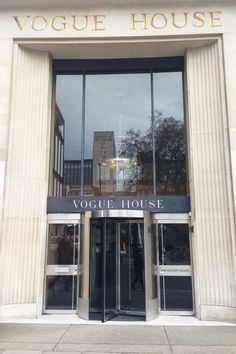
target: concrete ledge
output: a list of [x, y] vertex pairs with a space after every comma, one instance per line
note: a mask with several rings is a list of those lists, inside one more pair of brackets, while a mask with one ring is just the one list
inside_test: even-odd
[[217, 306], [201, 305], [200, 308], [200, 318], [201, 320], [214, 321], [222, 321], [236, 323], [236, 308], [234, 307]]
[[15, 319], [33, 319], [37, 317], [36, 307], [36, 303], [30, 303], [28, 304], [18, 304], [4, 305], [0, 306], [0, 321], [10, 320]]

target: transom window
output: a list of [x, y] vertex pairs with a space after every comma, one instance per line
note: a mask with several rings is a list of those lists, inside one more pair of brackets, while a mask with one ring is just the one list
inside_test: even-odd
[[54, 157], [52, 172], [51, 195], [56, 196], [97, 195], [148, 195], [152, 194], [169, 195], [183, 195], [187, 194], [186, 179], [186, 150], [183, 101], [183, 75], [182, 70], [183, 58], [164, 58], [162, 59], [92, 61], [55, 61], [54, 66], [56, 82], [56, 100], [53, 153]]

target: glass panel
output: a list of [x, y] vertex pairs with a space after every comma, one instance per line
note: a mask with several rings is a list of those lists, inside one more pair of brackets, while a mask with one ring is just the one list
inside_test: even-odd
[[131, 299], [131, 256], [130, 251], [131, 253], [130, 241], [129, 224], [127, 223], [120, 223], [120, 247], [119, 251], [120, 255], [119, 254], [120, 260], [120, 307], [121, 309], [125, 309], [129, 308], [129, 302]]
[[[56, 82], [56, 107], [53, 174], [51, 182], [54, 196], [70, 196], [81, 195], [81, 164], [82, 106], [83, 94], [85, 94], [85, 134], [83, 182], [85, 195], [144, 195], [153, 193], [153, 153], [151, 115], [151, 106], [150, 73], [136, 73], [134, 74], [116, 74], [86, 75], [86, 93], [82, 89], [83, 79], [82, 75], [57, 75]], [[166, 195], [183, 195], [187, 193], [186, 183], [186, 150], [183, 105], [182, 72], [165, 72], [163, 73], [154, 73], [154, 124], [157, 194]]]
[[[159, 227], [159, 263], [163, 266], [163, 270], [165, 269], [164, 265], [168, 266], [172, 265], [177, 266], [190, 265], [190, 255], [189, 232], [189, 224], [161, 224]], [[168, 311], [192, 311], [193, 307], [192, 298], [192, 283], [191, 276], [176, 276], [173, 275], [169, 276], [161, 276], [160, 279], [161, 303], [161, 309]]]
[[161, 292], [165, 294], [165, 301], [162, 301], [161, 309], [169, 311], [193, 311], [192, 290], [192, 284], [191, 277], [178, 276], [169, 276], [167, 277], [162, 277], [160, 282], [161, 286]]
[[105, 253], [106, 251], [105, 260], [105, 285], [104, 290], [105, 294], [105, 318], [102, 320], [108, 320], [110, 316], [112, 316], [116, 313], [117, 305], [117, 223], [109, 220], [103, 220], [106, 224], [104, 238], [105, 236]]
[[164, 73], [154, 73], [154, 97], [155, 115], [154, 132], [155, 138], [156, 176], [157, 194], [164, 195], [183, 195], [187, 193], [186, 184], [186, 152], [185, 133], [184, 122], [183, 99], [183, 95], [182, 72], [168, 72]]
[[152, 279], [152, 297], [153, 299], [157, 298], [157, 239], [156, 230], [157, 226], [156, 224], [152, 224], [151, 227], [151, 233], [152, 243], [151, 247], [152, 255], [152, 274], [153, 272]]
[[66, 275], [67, 276], [62, 275], [58, 276], [59, 275], [48, 275], [46, 278], [46, 289], [47, 293], [46, 300], [46, 309], [53, 310], [58, 310], [56, 309], [65, 310], [71, 310], [75, 309], [75, 303], [77, 287], [76, 282], [76, 277], [71, 275], [72, 276]]
[[151, 227], [152, 246], [152, 263], [153, 265], [157, 265], [157, 250], [156, 233], [156, 224], [152, 224]]
[[[104, 321], [111, 319], [113, 316], [123, 311], [140, 311], [145, 312], [144, 263], [144, 233], [143, 223], [136, 223], [122, 222], [102, 219], [104, 220], [93, 220], [91, 223], [91, 252], [90, 275], [90, 319], [97, 319], [101, 318], [95, 314], [101, 312], [103, 305], [103, 295], [105, 300], [105, 304], [103, 316]], [[103, 273], [103, 255], [105, 255], [105, 272]], [[103, 285], [102, 273], [105, 280]], [[105, 242], [103, 251], [103, 238]]]
[[79, 248], [80, 252], [79, 259], [79, 266], [80, 270], [79, 279], [79, 297], [82, 298], [83, 298], [84, 288], [84, 274], [83, 276], [84, 271], [83, 267], [84, 263], [84, 226], [82, 222], [80, 225], [80, 243]]
[[91, 312], [96, 311], [102, 311], [103, 299], [103, 271], [102, 267], [103, 263], [102, 244], [103, 240], [103, 220], [93, 220], [91, 223], [91, 228], [90, 261], [90, 320], [91, 318]]
[[92, 162], [92, 184], [85, 186], [85, 194], [96, 195], [101, 195], [111, 194], [115, 195], [134, 194], [148, 194], [152, 193], [152, 157], [150, 135], [150, 74], [109, 74], [105, 75], [90, 75], [86, 77], [86, 109], [85, 150], [85, 165]]
[[164, 276], [160, 276], [160, 300], [161, 310], [166, 310], [165, 297], [165, 278]]
[[[160, 264], [165, 265], [190, 265], [190, 254], [189, 233], [189, 229], [188, 224], [164, 224], [159, 226], [159, 260]], [[161, 230], [163, 226], [163, 238]]]
[[[48, 249], [47, 261], [46, 292], [46, 309], [66, 309], [70, 310], [75, 309], [77, 287], [77, 277], [69, 267], [57, 267], [61, 265], [77, 265], [78, 259], [78, 225], [68, 224], [49, 224]], [[65, 273], [65, 275], [57, 275], [60, 271]]]
[[49, 224], [48, 251], [48, 255], [47, 264], [50, 265], [56, 264], [60, 265], [67, 264], [77, 264], [78, 250], [78, 225], [66, 224]]
[[130, 275], [132, 283], [131, 286], [132, 292], [131, 290], [131, 295], [129, 305], [130, 310], [136, 310], [144, 312], [145, 310], [145, 287], [144, 264], [144, 236], [143, 234], [144, 230], [143, 223], [131, 223], [130, 226]]
[[[54, 189], [54, 196], [69, 196], [80, 195], [81, 175], [81, 140], [82, 106], [82, 75], [57, 75], [56, 80], [56, 111], [55, 132], [56, 140], [55, 138], [54, 157], [54, 166], [53, 175], [61, 184], [61, 188]], [[60, 145], [56, 142], [60, 140]]]

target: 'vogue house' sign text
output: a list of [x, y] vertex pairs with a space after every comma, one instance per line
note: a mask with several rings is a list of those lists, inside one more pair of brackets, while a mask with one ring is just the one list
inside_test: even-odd
[[136, 196], [130, 197], [122, 196], [116, 196], [112, 197], [111, 196], [107, 197], [48, 197], [48, 213], [76, 213], [85, 211], [108, 210], [140, 210], [154, 212], [190, 212], [190, 206], [189, 197], [183, 196]]
[[[122, 22], [120, 23], [120, 27], [127, 26], [130, 31], [142, 30], [143, 31], [151, 29], [154, 30], [161, 30], [167, 28], [183, 29], [187, 27], [198, 28], [206, 27], [209, 28], [222, 27], [222, 15], [221, 11], [217, 11], [173, 12], [156, 11], [152, 13], [131, 13], [126, 16], [122, 16]], [[23, 32], [30, 29], [37, 32], [41, 32], [49, 29], [55, 32], [62, 32], [68, 30], [79, 33], [85, 31], [107, 31], [113, 22], [107, 14], [82, 14], [61, 15], [49, 16], [40, 14], [36, 15], [13, 16], [13, 20], [19, 31]]]

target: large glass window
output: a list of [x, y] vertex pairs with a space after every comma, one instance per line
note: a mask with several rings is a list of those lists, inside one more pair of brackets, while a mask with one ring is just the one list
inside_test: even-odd
[[90, 193], [95, 194], [152, 194], [152, 160], [145, 155], [144, 148], [139, 140], [139, 136], [145, 135], [146, 131], [150, 130], [150, 75], [146, 74], [107, 74], [105, 75], [91, 75], [86, 78], [86, 106], [85, 143], [85, 160], [92, 160], [93, 171], [92, 186]]
[[186, 195], [186, 154], [183, 101], [182, 71], [153, 72], [149, 69], [137, 72], [101, 73], [84, 72], [76, 75], [60, 74], [56, 75], [56, 108], [53, 175], [54, 179], [54, 196], [98, 195], [146, 195], [150, 194], [169, 195]]
[[[58, 146], [56, 141], [54, 147], [54, 169], [53, 173], [54, 177], [54, 196], [71, 195], [80, 195], [81, 189], [81, 163], [82, 159], [81, 150], [82, 114], [82, 104], [83, 92], [82, 87], [83, 79], [83, 75], [56, 75], [56, 116], [57, 118], [55, 122], [55, 137], [56, 137], [59, 125], [61, 131], [63, 131], [63, 142], [64, 148], [59, 155]], [[61, 175], [57, 173], [55, 160], [57, 161], [57, 165], [61, 165]], [[56, 188], [58, 184], [58, 180], [60, 180], [62, 185], [60, 189]], [[58, 117], [60, 117], [60, 126], [58, 122]]]
[[186, 194], [186, 154], [185, 133], [184, 120], [183, 99], [182, 72], [165, 72], [163, 73], [154, 73], [154, 105], [155, 109], [154, 114], [154, 126], [155, 148], [155, 166], [156, 190], [157, 194], [164, 195], [172, 194], [181, 195]]

